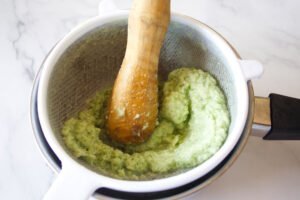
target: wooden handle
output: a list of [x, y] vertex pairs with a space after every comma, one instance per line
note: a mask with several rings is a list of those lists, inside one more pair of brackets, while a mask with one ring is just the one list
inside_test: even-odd
[[138, 62], [144, 61], [147, 65], [153, 62], [155, 63], [151, 64], [157, 68], [159, 57], [160, 51], [167, 29], [170, 19], [170, 0], [133, 0], [133, 6], [129, 16], [128, 35], [128, 40], [125, 58], [133, 61], [138, 59]]
[[125, 56], [114, 86], [110, 103], [107, 124], [110, 136], [114, 139], [122, 143], [138, 143], [142, 142], [150, 136], [155, 127], [158, 111], [158, 90], [157, 75], [160, 50], [162, 46], [167, 30], [170, 19], [170, 0], [134, 0], [132, 8], [129, 16], [128, 29], [128, 38]]

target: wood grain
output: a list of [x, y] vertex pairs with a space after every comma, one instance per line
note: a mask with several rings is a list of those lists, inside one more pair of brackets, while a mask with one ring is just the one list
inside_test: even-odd
[[132, 8], [130, 12], [128, 24], [128, 38], [125, 56], [118, 75], [114, 85], [111, 101], [109, 107], [107, 126], [111, 137], [116, 141], [127, 144], [132, 143], [140, 143], [146, 140], [154, 130], [157, 118], [158, 110], [158, 83], [157, 76], [159, 56], [162, 45], [166, 34], [170, 19], [170, 0], [134, 0]]

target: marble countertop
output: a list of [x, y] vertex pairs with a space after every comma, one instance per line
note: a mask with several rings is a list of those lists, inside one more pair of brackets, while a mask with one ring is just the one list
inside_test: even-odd
[[[36, 147], [31, 127], [29, 114], [30, 94], [34, 78], [44, 57], [58, 40], [79, 23], [97, 14], [98, 0], [0, 0], [0, 96], [0, 199], [41, 199], [56, 176], [47, 165]], [[260, 79], [253, 81], [256, 96], [266, 96], [272, 92], [300, 98], [300, 61], [299, 57], [300, 41], [300, 0], [250, 0], [246, 1], [232, 0], [172, 0], [172, 9], [191, 16], [206, 23], [222, 34], [239, 52], [243, 58], [256, 59], [262, 62], [265, 68], [265, 73]], [[220, 178], [212, 184], [185, 199], [265, 199], [287, 199], [294, 200], [299, 199], [300, 193], [299, 187], [300, 181], [300, 141], [264, 141], [259, 138], [251, 137], [244, 151], [234, 165]], [[120, 0], [116, 2], [121, 7], [126, 7], [130, 1]]]

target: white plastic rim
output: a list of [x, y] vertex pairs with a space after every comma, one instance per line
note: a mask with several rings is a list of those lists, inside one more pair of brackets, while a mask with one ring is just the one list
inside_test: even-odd
[[[60, 56], [64, 53], [66, 49], [82, 36], [88, 32], [98, 27], [116, 20], [127, 18], [129, 12], [125, 11], [121, 11], [101, 16], [95, 17], [78, 26], [68, 34], [58, 43], [45, 61], [39, 84], [38, 93], [38, 114], [45, 137], [52, 149], [62, 162], [62, 173], [65, 171], [72, 171], [72, 180], [74, 183], [74, 177], [79, 182], [85, 182], [93, 190], [97, 188], [104, 187], [127, 192], [153, 192], [171, 189], [184, 185], [202, 177], [213, 169], [224, 160], [227, 155], [231, 152], [238, 141], [241, 135], [245, 125], [248, 111], [248, 99], [247, 80], [252, 77], [245, 76], [238, 58], [235, 53], [225, 40], [218, 34], [207, 26], [198, 21], [186, 16], [176, 14], [172, 14], [171, 21], [176, 21], [192, 27], [196, 30], [207, 31], [214, 40], [216, 44], [225, 55], [230, 62], [230, 66], [235, 70], [234, 76], [235, 88], [238, 93], [239, 100], [237, 107], [237, 118], [239, 122], [234, 124], [225, 142], [218, 152], [209, 159], [200, 165], [186, 172], [170, 177], [147, 181], [130, 181], [120, 180], [104, 176], [93, 171], [81, 165], [66, 153], [57, 140], [51, 128], [48, 116], [47, 99], [48, 84], [53, 69]], [[71, 190], [76, 190], [76, 187]]]

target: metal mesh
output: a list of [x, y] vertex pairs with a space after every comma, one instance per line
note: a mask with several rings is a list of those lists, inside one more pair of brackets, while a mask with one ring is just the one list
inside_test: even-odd
[[[123, 19], [100, 27], [86, 34], [75, 43], [68, 48], [58, 61], [51, 75], [48, 91], [48, 104], [50, 123], [55, 133], [59, 138], [61, 129], [65, 120], [69, 118], [82, 109], [87, 99], [93, 95], [98, 90], [112, 86], [122, 61], [125, 51], [127, 35], [127, 20]], [[161, 53], [159, 65], [159, 76], [160, 80], [165, 80], [169, 72], [180, 67], [197, 67], [209, 72], [217, 78], [227, 98], [230, 110], [232, 124], [236, 120], [234, 116], [236, 111], [236, 92], [234, 88], [230, 68], [224, 55], [215, 44], [209, 34], [205, 31], [201, 32], [178, 22], [171, 22]]]

